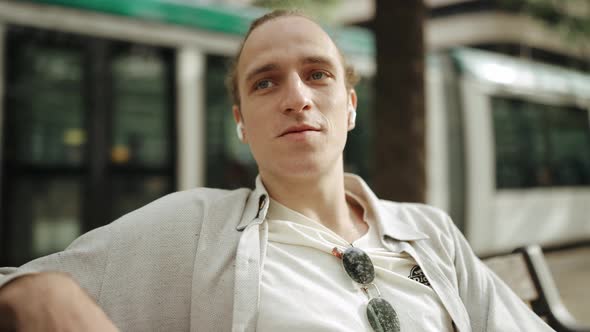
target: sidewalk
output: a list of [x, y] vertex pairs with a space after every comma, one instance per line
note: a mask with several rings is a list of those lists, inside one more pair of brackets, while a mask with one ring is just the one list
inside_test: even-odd
[[577, 320], [590, 326], [590, 248], [583, 247], [574, 249], [554, 252], [545, 253], [545, 257], [564, 303], [568, 309]]

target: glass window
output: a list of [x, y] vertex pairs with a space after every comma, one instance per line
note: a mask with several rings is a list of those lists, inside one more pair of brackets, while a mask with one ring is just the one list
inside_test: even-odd
[[166, 52], [151, 47], [119, 45], [111, 62], [113, 98], [112, 132], [110, 154], [111, 165], [109, 186], [111, 206], [110, 220], [115, 219], [152, 201], [172, 191], [173, 173], [173, 117], [172, 90], [170, 86], [173, 82], [170, 74], [173, 69]]
[[492, 101], [496, 160], [496, 180], [498, 188], [518, 188], [548, 186], [577, 186], [590, 184], [590, 136], [589, 115], [588, 111], [577, 107], [548, 105], [511, 98], [494, 97]]
[[0, 266], [17, 266], [37, 257], [62, 250], [81, 233], [110, 222], [114, 219], [174, 190], [174, 66], [172, 50], [94, 38], [86, 36], [9, 25], [6, 34], [6, 109], [2, 144], [2, 201], [0, 213]]
[[84, 100], [85, 56], [83, 49], [75, 40], [54, 34], [45, 34], [37, 30], [22, 28], [8, 27], [6, 43], [6, 111], [5, 115], [2, 180], [3, 198], [1, 215], [0, 256], [8, 264], [17, 265], [36, 257], [49, 254], [64, 248], [80, 234], [83, 185], [84, 181], [80, 175], [85, 165], [87, 149], [86, 112]]
[[207, 141], [207, 162], [206, 185], [212, 187], [232, 189], [240, 187], [253, 187], [255, 178], [258, 172], [257, 167], [247, 145], [240, 142], [236, 135], [235, 124], [231, 110], [232, 106], [224, 82], [229, 64], [229, 58], [214, 56], [208, 56], [207, 61], [206, 83], [207, 89], [206, 101]]
[[590, 132], [588, 111], [573, 107], [564, 108], [556, 107], [551, 107], [547, 109], [547, 121], [551, 124], [547, 140], [549, 155], [550, 175], [553, 183], [561, 185], [590, 185]]
[[166, 166], [170, 164], [171, 154], [170, 144], [171, 134], [168, 83], [165, 60], [153, 49], [136, 47], [118, 55], [112, 62], [113, 82], [113, 133], [111, 151], [111, 161], [115, 164], [132, 164], [148, 166]]
[[82, 91], [82, 56], [80, 51], [72, 48], [49, 46], [32, 43], [18, 43], [9, 53], [13, 62], [9, 82], [8, 107], [19, 110], [7, 116], [9, 136], [9, 143], [7, 147], [8, 158], [13, 161], [29, 164], [60, 165], [76, 166], [82, 164], [86, 140]]
[[80, 178], [76, 176], [20, 176], [13, 180], [8, 192], [8, 202], [11, 206], [9, 218], [13, 221], [7, 228], [9, 235], [5, 238], [9, 243], [10, 261], [23, 262], [35, 257], [46, 255], [62, 249], [71, 243], [80, 233], [80, 217], [82, 189]]
[[113, 220], [125, 214], [149, 203], [169, 193], [173, 190], [170, 180], [168, 176], [154, 176], [138, 174], [124, 174], [113, 176], [111, 185], [112, 193], [112, 210], [111, 219]]

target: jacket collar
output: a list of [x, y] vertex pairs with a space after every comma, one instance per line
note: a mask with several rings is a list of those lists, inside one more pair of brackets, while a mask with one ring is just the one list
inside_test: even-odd
[[399, 204], [390, 204], [387, 209], [383, 207], [383, 204], [365, 182], [359, 176], [345, 172], [344, 181], [346, 190], [351, 192], [363, 198], [374, 212], [377, 223], [379, 233], [382, 238], [388, 237], [402, 241], [410, 241], [428, 239], [428, 235], [425, 234], [416, 229], [413, 225], [406, 221], [400, 216], [399, 209]]
[[[410, 241], [426, 239], [429, 237], [418, 230], [412, 225], [400, 217], [399, 208], [397, 204], [393, 204], [387, 209], [382, 207], [377, 197], [363, 180], [359, 176], [345, 172], [344, 179], [344, 183], [347, 190], [365, 199], [370, 208], [374, 212], [377, 223], [379, 233], [382, 238], [388, 237], [402, 241]], [[265, 219], [269, 205], [269, 195], [261, 180], [260, 175], [258, 175], [255, 182], [256, 184], [255, 188], [250, 194], [246, 203], [240, 222], [237, 227], [237, 231], [243, 231], [250, 223], [255, 222], [261, 223]]]
[[268, 210], [269, 204], [269, 195], [260, 178], [260, 175], [257, 175], [255, 183], [255, 188], [250, 194], [245, 205], [241, 220], [237, 227], [237, 231], [243, 231], [249, 224], [253, 222], [257, 222], [261, 223], [265, 218]]

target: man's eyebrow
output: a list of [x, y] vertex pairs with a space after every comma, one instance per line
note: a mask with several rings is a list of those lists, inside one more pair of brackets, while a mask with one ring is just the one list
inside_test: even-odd
[[256, 76], [260, 74], [278, 69], [278, 65], [274, 63], [270, 63], [255, 68], [250, 71], [246, 76], [246, 82], [250, 81], [251, 80]]
[[[248, 72], [245, 77], [245, 81], [248, 82], [258, 75], [262, 73], [273, 71], [278, 69], [279, 65], [275, 63], [268, 63], [255, 68]], [[300, 63], [307, 64], [320, 64], [327, 65], [333, 68], [335, 67], [335, 63], [331, 58], [323, 56], [309, 56], [302, 59]]]
[[305, 57], [302, 61], [303, 64], [320, 64], [327, 65], [331, 67], [335, 67], [335, 63], [334, 62], [331, 58], [322, 56], [308, 56], [310, 57]]

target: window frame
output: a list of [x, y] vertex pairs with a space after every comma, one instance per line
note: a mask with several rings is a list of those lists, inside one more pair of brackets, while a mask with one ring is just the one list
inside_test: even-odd
[[[138, 178], [156, 175], [166, 177], [167, 188], [170, 192], [176, 190], [177, 183], [176, 82], [176, 66], [175, 49], [126, 41], [119, 41], [66, 32], [36, 28], [18, 25], [6, 25], [4, 46], [7, 51], [3, 60], [6, 97], [3, 101], [4, 110], [1, 135], [2, 153], [0, 168], [0, 266], [17, 266], [25, 261], [14, 261], [11, 243], [7, 239], [12, 232], [14, 220], [10, 220], [11, 210], [10, 192], [15, 188], [16, 175], [32, 178], [49, 178], [57, 176], [71, 177], [80, 177], [81, 198], [79, 222], [81, 234], [111, 222], [113, 205], [110, 184], [111, 180], [121, 175], [132, 174]], [[32, 163], [26, 163], [7, 159], [6, 144], [9, 144], [9, 136], [14, 134], [9, 127], [14, 120], [10, 82], [16, 74], [11, 65], [12, 59], [18, 51], [15, 43], [27, 44], [32, 36], [37, 36], [38, 45], [56, 47], [77, 47], [80, 51], [82, 67], [81, 81], [83, 121], [82, 125], [86, 133], [86, 142], [81, 164], [76, 166], [58, 165], [49, 166]], [[110, 65], [117, 54], [138, 45], [152, 49], [163, 59], [165, 68], [163, 83], [165, 87], [165, 95], [166, 147], [169, 151], [167, 161], [160, 167], [148, 167], [140, 165], [115, 165], [110, 159], [111, 139], [115, 103]], [[32, 251], [32, 241], [28, 248]], [[36, 257], [28, 257], [28, 261]]]

